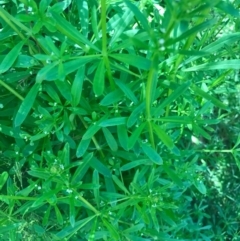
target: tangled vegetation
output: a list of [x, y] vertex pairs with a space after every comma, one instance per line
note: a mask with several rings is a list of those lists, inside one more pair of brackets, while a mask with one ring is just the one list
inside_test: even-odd
[[239, 79], [240, 27], [239, 1], [211, 0], [167, 0], [163, 1], [147, 0], [1, 0], [0, 5], [0, 160], [0, 239], [15, 241], [21, 240], [38, 241], [66, 240], [167, 241], [203, 241], [240, 240], [240, 124], [240, 83]]

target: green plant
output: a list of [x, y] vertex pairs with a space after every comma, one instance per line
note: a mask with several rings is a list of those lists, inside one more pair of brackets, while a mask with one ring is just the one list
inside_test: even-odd
[[[1, 170], [0, 183], [1, 193], [0, 240], [125, 240], [138, 241], [161, 240], [237, 240], [239, 232], [238, 196], [226, 190], [239, 190], [239, 128], [237, 124], [239, 107], [239, 88], [238, 71], [239, 67], [238, 44], [239, 1], [230, 2], [217, 0], [171, 1], [123, 1], [67, 0], [63, 1], [45, 0], [37, 1], [31, 0], [9, 1], [1, 1], [0, 14], [1, 33], [0, 78], [1, 91], [0, 98], [0, 126]], [[226, 25], [230, 32], [226, 34]]]

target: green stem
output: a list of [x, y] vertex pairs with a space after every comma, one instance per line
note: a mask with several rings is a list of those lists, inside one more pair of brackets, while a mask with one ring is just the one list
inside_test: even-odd
[[6, 11], [2, 8], [0, 6], [0, 17], [14, 30], [19, 36], [21, 38], [24, 40], [26, 39], [25, 37], [18, 29], [11, 21], [7, 15], [6, 17]]
[[146, 90], [146, 117], [149, 133], [150, 142], [153, 148], [155, 149], [154, 137], [153, 130], [151, 122], [152, 117], [151, 116], [152, 95], [152, 89], [154, 77], [156, 73], [157, 70], [153, 67], [152, 67], [149, 72], [147, 81]]
[[101, 18], [102, 36], [102, 53], [105, 65], [107, 71], [107, 75], [110, 83], [111, 89], [114, 90], [115, 88], [115, 83], [114, 83], [111, 71], [110, 64], [108, 56], [107, 45], [107, 30], [106, 17], [107, 19], [106, 12], [107, 9], [106, 4], [106, 0], [101, 0]]
[[11, 87], [1, 80], [0, 81], [0, 85], [1, 85], [11, 92], [13, 94], [22, 101], [24, 100], [24, 97], [23, 97], [19, 94], [13, 89]]

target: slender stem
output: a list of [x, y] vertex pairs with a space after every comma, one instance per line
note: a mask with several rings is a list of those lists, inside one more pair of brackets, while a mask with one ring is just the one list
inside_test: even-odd
[[13, 94], [22, 101], [24, 100], [24, 97], [23, 97], [19, 94], [13, 89], [11, 87], [1, 80], [0, 81], [0, 85], [1, 85], [11, 92]]
[[0, 6], [0, 17], [14, 30], [19, 36], [21, 38], [24, 40], [26, 39], [25, 37], [19, 30], [11, 21], [6, 15], [4, 9], [3, 10]]
[[108, 56], [107, 45], [107, 30], [106, 17], [107, 19], [106, 12], [107, 9], [106, 4], [106, 0], [101, 0], [101, 18], [102, 36], [102, 53], [105, 65], [107, 71], [107, 75], [110, 83], [111, 89], [114, 90], [115, 88], [115, 83], [114, 83], [111, 71], [110, 64]]
[[153, 83], [155, 76], [157, 70], [156, 70], [154, 66], [153, 65], [149, 72], [147, 81], [146, 90], [146, 116], [149, 133], [150, 142], [153, 148], [155, 149], [154, 137], [153, 130], [151, 122], [152, 117], [151, 116], [152, 95], [152, 89]]

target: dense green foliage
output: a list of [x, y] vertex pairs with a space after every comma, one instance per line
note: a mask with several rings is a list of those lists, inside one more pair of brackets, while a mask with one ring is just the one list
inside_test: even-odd
[[1, 163], [0, 170], [0, 240], [26, 240], [59, 240], [174, 241], [240, 240], [240, 138], [239, 113], [240, 109], [239, 54], [240, 26], [239, 1], [209, 0], [167, 0], [163, 1], [145, 0], [138, 1], [122, 0], [64, 0], [2, 0], [0, 4], [0, 159]]

